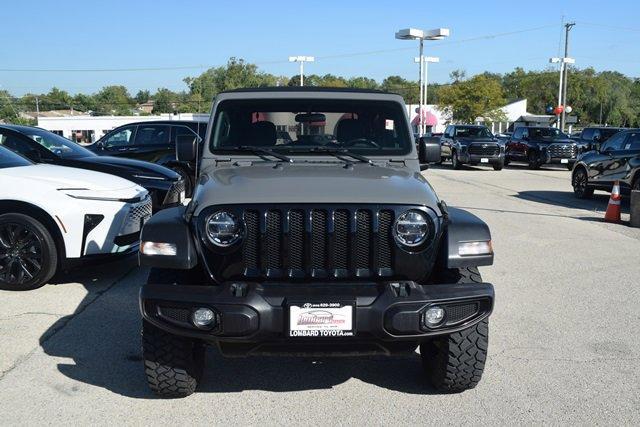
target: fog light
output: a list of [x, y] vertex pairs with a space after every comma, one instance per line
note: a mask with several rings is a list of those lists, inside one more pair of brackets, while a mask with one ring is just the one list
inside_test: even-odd
[[444, 309], [438, 306], [434, 306], [427, 309], [425, 313], [424, 319], [427, 326], [435, 326], [439, 324], [443, 321], [445, 313]]
[[213, 326], [215, 322], [215, 314], [211, 309], [207, 308], [198, 308], [193, 312], [192, 317], [192, 321], [195, 326], [202, 328], [207, 328]]

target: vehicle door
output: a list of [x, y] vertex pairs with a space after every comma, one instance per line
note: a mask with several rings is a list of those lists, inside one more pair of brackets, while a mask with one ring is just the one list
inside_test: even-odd
[[445, 131], [441, 139], [441, 156], [447, 157], [451, 157], [451, 149], [453, 134], [455, 130], [455, 127], [450, 125], [446, 127]]
[[123, 127], [117, 128], [106, 135], [97, 143], [96, 152], [101, 155], [131, 157], [131, 153], [134, 149], [134, 139], [136, 132], [137, 125], [129, 125]]
[[526, 128], [522, 127], [516, 128], [511, 136], [505, 145], [505, 152], [506, 156], [510, 159], [515, 159], [519, 160], [522, 156], [521, 150], [522, 150], [521, 144], [523, 135]]
[[622, 177], [628, 160], [626, 154], [625, 146], [630, 133], [626, 132], [622, 132], [614, 135], [601, 146], [599, 153], [589, 164], [589, 179], [595, 183], [610, 183]]
[[50, 152], [39, 144], [28, 137], [12, 130], [0, 128], [0, 145], [5, 147], [36, 163], [55, 163], [56, 157]]
[[171, 126], [167, 124], [139, 124], [136, 131], [133, 146], [128, 157], [151, 162], [157, 162], [169, 156], [174, 157], [176, 152], [172, 147], [170, 137]]

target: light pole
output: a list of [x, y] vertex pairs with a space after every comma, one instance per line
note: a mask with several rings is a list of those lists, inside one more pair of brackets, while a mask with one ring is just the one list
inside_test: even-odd
[[426, 99], [426, 87], [424, 87], [423, 78], [424, 61], [423, 48], [424, 40], [440, 40], [450, 35], [449, 29], [445, 28], [439, 28], [426, 31], [412, 28], [408, 28], [397, 31], [395, 35], [395, 39], [406, 40], [419, 40], [419, 55], [418, 59], [419, 65], [419, 106], [418, 110], [420, 127], [420, 133], [422, 136], [425, 132], [425, 127], [423, 121], [422, 109]]
[[[423, 56], [423, 61], [424, 63], [421, 67], [422, 94], [424, 101], [425, 109], [428, 105], [428, 99], [427, 95], [428, 85], [428, 63], [437, 63], [441, 60], [439, 57]], [[420, 58], [415, 56], [414, 61], [416, 63], [420, 62]], [[420, 115], [420, 122], [421, 124], [424, 118]], [[421, 127], [422, 133], [425, 131], [425, 127], [423, 126]]]
[[300, 66], [300, 86], [304, 86], [304, 63], [307, 62], [314, 62], [315, 58], [312, 56], [290, 56], [289, 58], [289, 62], [299, 62]]
[[[549, 63], [559, 63], [560, 65], [558, 99], [558, 106], [563, 106], [563, 112], [566, 107], [565, 102], [567, 101], [563, 98], [566, 97], [566, 89], [563, 90], [563, 88], [566, 84], [566, 80], [563, 78], [565, 74], [566, 64], [574, 64], [576, 59], [565, 57], [561, 58], [555, 57], [549, 59]], [[563, 130], [563, 124], [560, 119], [556, 124], [558, 129]]]

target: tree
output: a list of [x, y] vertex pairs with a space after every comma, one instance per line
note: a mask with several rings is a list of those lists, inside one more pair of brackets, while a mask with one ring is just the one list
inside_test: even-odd
[[367, 89], [379, 89], [380, 85], [378, 84], [376, 80], [366, 77], [358, 76], [360, 77], [352, 77], [347, 80], [347, 86], [352, 88]]
[[135, 96], [135, 100], [138, 104], [142, 104], [147, 102], [149, 101], [151, 97], [150, 92], [149, 90], [139, 90]]
[[190, 95], [197, 95], [206, 100], [211, 100], [219, 92], [226, 90], [248, 87], [254, 87], [275, 86], [278, 81], [276, 76], [259, 71], [256, 65], [247, 63], [242, 59], [237, 59], [232, 56], [225, 66], [211, 68], [196, 77], [188, 77], [183, 80], [188, 86]]
[[133, 99], [131, 98], [127, 89], [123, 86], [106, 86], [94, 96], [96, 104], [95, 113], [100, 114], [126, 115], [131, 114], [135, 103]]
[[496, 120], [500, 114], [493, 110], [497, 110], [504, 105], [505, 101], [500, 83], [494, 79], [488, 77], [484, 75], [478, 75], [464, 81], [455, 81], [450, 85], [440, 88], [439, 93], [439, 105], [444, 108], [449, 107], [452, 109], [454, 120], [465, 122], [473, 122], [477, 117], [484, 116], [492, 116], [490, 120]]
[[168, 89], [164, 88], [159, 88], [153, 97], [154, 101], [154, 106], [152, 112], [154, 114], [168, 113], [172, 113], [176, 111], [176, 107], [179, 100], [179, 96], [174, 92]]
[[410, 81], [396, 75], [390, 76], [384, 79], [380, 86], [381, 90], [400, 94], [408, 104], [417, 104], [419, 101], [419, 84], [414, 81]]

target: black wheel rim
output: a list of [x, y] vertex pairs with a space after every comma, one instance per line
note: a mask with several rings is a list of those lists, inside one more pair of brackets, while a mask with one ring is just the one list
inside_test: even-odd
[[27, 226], [17, 223], [9, 222], [0, 224], [0, 281], [12, 285], [23, 285], [32, 280], [42, 270], [43, 258], [42, 250], [43, 246], [42, 241], [40, 236]]
[[574, 181], [573, 185], [576, 192], [580, 194], [584, 193], [586, 189], [587, 183], [587, 179], [585, 174], [583, 171], [579, 171], [575, 173], [574, 177]]

